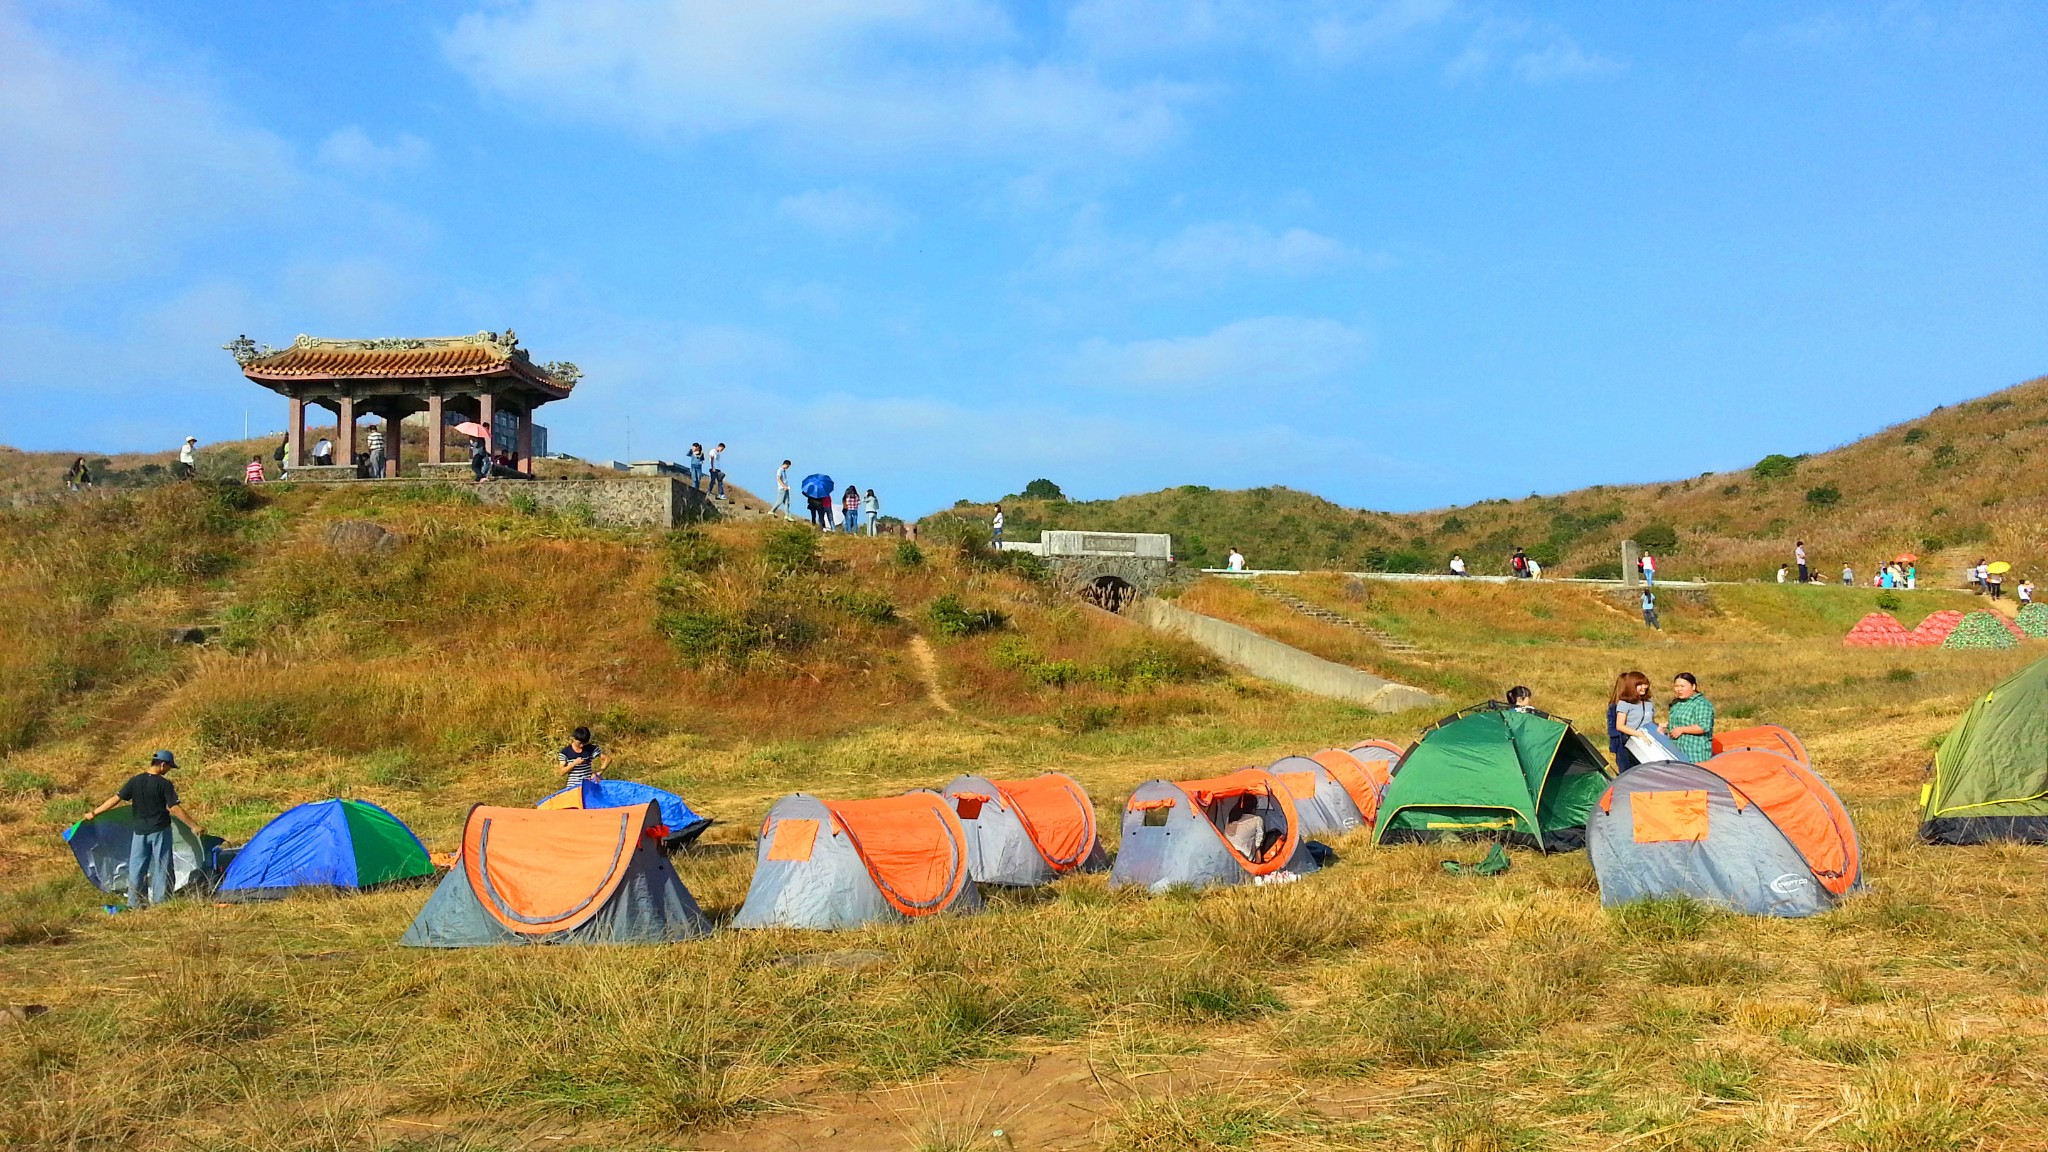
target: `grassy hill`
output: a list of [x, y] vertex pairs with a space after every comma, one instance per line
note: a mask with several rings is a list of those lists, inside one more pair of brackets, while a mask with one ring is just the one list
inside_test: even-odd
[[[1233, 544], [1257, 567], [1437, 572], [1457, 552], [1475, 572], [1505, 572], [1507, 555], [1521, 545], [1555, 574], [1616, 574], [1621, 539], [1632, 537], [1656, 547], [1665, 576], [1768, 580], [1802, 538], [1816, 568], [1837, 579], [1845, 562], [1867, 580], [1875, 564], [1906, 551], [1918, 554], [1923, 576], [1954, 584], [1962, 567], [1983, 556], [2010, 560], [2021, 573], [2048, 574], [2048, 478], [2028, 464], [2048, 450], [2048, 377], [1890, 427], [1843, 447], [1802, 456], [1773, 456], [1741, 471], [1474, 504], [1410, 515], [1353, 510], [1284, 487], [1220, 492], [1195, 485], [1104, 501], [1034, 500], [1012, 495], [1004, 500], [1009, 537], [1029, 540], [1042, 528], [1171, 532], [1182, 559], [1217, 567]], [[981, 518], [987, 505], [966, 505], [946, 514]]]
[[[394, 947], [424, 890], [104, 916], [57, 835], [161, 746], [179, 753], [184, 798], [212, 829], [240, 841], [288, 805], [343, 793], [383, 803], [445, 853], [471, 803], [528, 804], [554, 786], [550, 752], [573, 723], [593, 725], [621, 775], [676, 789], [721, 822], [677, 868], [714, 921], [729, 919], [745, 895], [761, 816], [789, 790], [858, 798], [941, 784], [957, 773], [1069, 772], [1090, 789], [1112, 848], [1128, 791], [1148, 777], [1193, 777], [1370, 736], [1408, 741], [1430, 716], [1377, 716], [1233, 676], [1193, 651], [1056, 596], [1024, 569], [979, 549], [794, 533], [755, 523], [676, 533], [619, 532], [474, 503], [460, 487], [370, 491], [162, 484], [0, 511], [0, 1005], [47, 1005], [35, 1019], [0, 1019], [0, 1146], [30, 1148], [993, 1148], [991, 1129], [1041, 1148], [1909, 1148], [2023, 1146], [2043, 1125], [2040, 933], [2048, 866], [2023, 849], [1943, 850], [1915, 844], [1913, 796], [1932, 742], [1976, 692], [2041, 653], [1842, 650], [1839, 633], [1871, 592], [1757, 585], [1671, 599], [1658, 635], [1588, 585], [1407, 585], [1354, 590], [1339, 576], [1303, 576], [1290, 587], [1420, 645], [1393, 666], [1349, 629], [1282, 614], [1235, 583], [1197, 581], [1187, 603], [1462, 698], [1528, 682], [1546, 707], [1593, 723], [1617, 670], [1696, 671], [1732, 720], [1771, 719], [1798, 729], [1862, 826], [1873, 891], [1819, 921], [1757, 924], [1682, 906], [1602, 912], [1585, 855], [1516, 855], [1510, 875], [1483, 881], [1446, 875], [1437, 861], [1477, 850], [1337, 843], [1338, 865], [1289, 887], [1143, 898], [1082, 876], [1045, 892], [994, 895], [987, 915], [834, 934], [723, 932], [683, 947], [418, 953]], [[171, 628], [216, 623], [215, 644], [171, 644]], [[1911, 599], [1907, 621], [1952, 599], [1927, 591]]]

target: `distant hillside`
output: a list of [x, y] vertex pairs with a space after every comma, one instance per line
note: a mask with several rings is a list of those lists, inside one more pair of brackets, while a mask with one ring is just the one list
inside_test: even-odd
[[[1258, 568], [1440, 571], [1455, 552], [1476, 572], [1503, 572], [1512, 549], [1523, 546], [1554, 574], [1612, 575], [1618, 572], [1619, 541], [1632, 537], [1655, 548], [1665, 575], [1768, 580], [1802, 538], [1815, 566], [1837, 579], [1846, 562], [1865, 580], [1877, 562], [1905, 552], [1916, 553], [1927, 577], [1953, 583], [1960, 568], [1982, 556], [2009, 560], [2019, 572], [2048, 573], [2048, 475], [2028, 466], [2048, 449], [2048, 378], [2041, 378], [1888, 428], [1840, 448], [1805, 456], [1771, 455], [1749, 469], [1629, 486], [1599, 486], [1558, 495], [1487, 501], [1423, 513], [1395, 514], [1349, 509], [1285, 487], [1222, 492], [1193, 485], [1096, 502], [1005, 497], [1008, 536], [1031, 540], [1043, 528], [1169, 532], [1183, 561], [1218, 567], [1234, 545]], [[942, 516], [983, 516], [989, 505], [964, 503]]]

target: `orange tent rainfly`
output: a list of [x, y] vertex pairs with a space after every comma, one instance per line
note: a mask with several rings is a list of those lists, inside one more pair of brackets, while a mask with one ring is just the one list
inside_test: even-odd
[[1780, 726], [1767, 724], [1717, 733], [1713, 738], [1711, 746], [1714, 754], [1746, 750], [1775, 752], [1786, 756], [1803, 765], [1811, 765], [1811, 759], [1802, 742], [1790, 731]]
[[1648, 763], [1621, 775], [1603, 796], [1588, 826], [1589, 846], [1605, 905], [1681, 895], [1754, 915], [1803, 916], [1826, 910], [1860, 886], [1860, 845], [1854, 825], [1837, 796], [1807, 764], [1784, 753], [1751, 748], [1721, 753], [1698, 765], [1675, 762]]
[[982, 776], [962, 775], [947, 785], [943, 793], [966, 831], [970, 875], [975, 882], [1017, 886], [1036, 886], [1077, 871], [1098, 871], [1108, 868], [1107, 856], [1098, 838], [1095, 814], [1090, 798], [1078, 783], [1062, 773], [1049, 773], [1023, 781], [996, 781]]
[[848, 928], [878, 920], [917, 918], [951, 910], [968, 911], [980, 908], [980, 898], [970, 879], [968, 834], [945, 797], [921, 790], [896, 797], [855, 801], [827, 801], [801, 792], [781, 799], [769, 810], [757, 848], [757, 867], [744, 904], [733, 922], [735, 927]]
[[653, 802], [625, 808], [556, 811], [476, 806], [468, 816], [458, 859], [400, 941], [405, 945], [455, 947], [493, 944], [660, 942], [704, 934], [710, 926], [657, 844], [664, 827]]
[[1391, 779], [1392, 769], [1399, 759], [1402, 750], [1388, 742], [1376, 741], [1347, 751], [1333, 748], [1314, 753], [1311, 757], [1333, 775], [1359, 809], [1362, 826], [1370, 827], [1376, 820], [1379, 803]]
[[1177, 885], [1200, 886], [1245, 883], [1316, 871], [1292, 793], [1278, 777], [1263, 768], [1247, 768], [1223, 777], [1185, 781], [1152, 780], [1138, 787], [1125, 807], [1120, 849], [1111, 876], [1111, 886], [1139, 885], [1158, 892]]
[[1966, 615], [1961, 611], [1950, 609], [1935, 612], [1923, 619], [1911, 632], [1917, 646], [1937, 647], [1941, 645]]
[[1844, 637], [1843, 645], [1854, 647], [1913, 647], [1918, 643], [1913, 636], [1896, 618], [1885, 612], [1874, 611], [1862, 618]]

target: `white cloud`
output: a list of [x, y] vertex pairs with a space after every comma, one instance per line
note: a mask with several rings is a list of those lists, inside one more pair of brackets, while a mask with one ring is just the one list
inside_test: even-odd
[[1301, 227], [1291, 228], [1276, 234], [1256, 224], [1210, 223], [1191, 226], [1160, 244], [1153, 253], [1153, 263], [1166, 272], [1210, 276], [1238, 272], [1301, 275], [1322, 271], [1354, 260], [1357, 254], [1345, 243]]
[[909, 222], [908, 215], [871, 190], [851, 186], [808, 191], [783, 198], [777, 204], [779, 214], [835, 239], [888, 239]]
[[277, 136], [239, 121], [198, 78], [130, 51], [83, 47], [62, 41], [10, 5], [0, 4], [0, 270], [73, 284], [127, 278], [212, 226], [269, 216], [300, 184], [290, 150]]
[[648, 131], [708, 134], [760, 128], [780, 129], [811, 143], [852, 150], [897, 150], [933, 146], [1040, 156], [1051, 150], [1140, 150], [1170, 133], [1186, 89], [1153, 80], [1121, 88], [1102, 81], [1088, 68], [1026, 53], [1024, 40], [993, 0], [518, 0], [461, 16], [443, 44], [450, 59], [481, 89], [554, 112]]
[[1311, 29], [1312, 41], [1319, 54], [1333, 60], [1350, 59], [1381, 48], [1445, 21], [1457, 12], [1456, 0], [1387, 0], [1383, 3], [1348, 5], [1315, 21]]
[[1251, 391], [1329, 381], [1363, 363], [1370, 341], [1362, 330], [1330, 319], [1277, 316], [1243, 320], [1227, 324], [1203, 335], [1142, 340], [1119, 344], [1097, 339], [1083, 345], [1070, 373], [1079, 381], [1140, 390], [1220, 389], [1229, 388]]
[[1066, 30], [1077, 46], [1092, 56], [1110, 59], [1165, 55], [1246, 47], [1292, 56], [1306, 55], [1336, 61], [1348, 60], [1385, 47], [1446, 20], [1457, 12], [1457, 0], [1293, 0], [1284, 4], [1264, 0], [1079, 0], [1067, 13]]
[[1500, 66], [1525, 83], [1540, 83], [1612, 75], [1626, 66], [1619, 60], [1585, 49], [1572, 36], [1553, 26], [1520, 19], [1490, 18], [1482, 22], [1468, 40], [1464, 49], [1445, 68], [1445, 77], [1453, 83], [1472, 82], [1482, 78]]
[[379, 144], [359, 127], [351, 125], [341, 128], [327, 137], [318, 147], [318, 157], [324, 163], [340, 168], [358, 171], [379, 172], [418, 167], [426, 162], [431, 151], [426, 141], [409, 133], [400, 133], [387, 144]]

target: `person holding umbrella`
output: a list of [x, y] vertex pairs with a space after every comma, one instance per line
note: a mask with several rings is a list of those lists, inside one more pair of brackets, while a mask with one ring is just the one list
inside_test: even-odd
[[800, 488], [806, 497], [812, 525], [824, 531], [831, 530], [829, 503], [834, 493], [834, 480], [827, 474], [811, 474], [802, 481]]
[[1986, 583], [1991, 599], [1995, 601], [2002, 599], [2002, 591], [2004, 574], [2010, 570], [2010, 563], [2002, 561], [1986, 565]]

